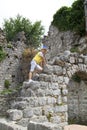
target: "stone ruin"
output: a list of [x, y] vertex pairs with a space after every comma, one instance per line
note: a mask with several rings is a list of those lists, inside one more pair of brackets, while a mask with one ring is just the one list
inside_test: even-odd
[[[49, 51], [47, 55], [48, 61], [48, 66], [45, 66], [43, 71], [40, 75], [38, 80], [33, 83], [29, 84], [25, 81], [24, 80], [23, 84], [18, 92], [13, 94], [7, 95], [1, 95], [0, 102], [0, 112], [1, 110], [0, 116], [4, 118], [0, 118], [0, 130], [30, 130], [64, 130], [65, 125], [68, 125], [69, 121], [77, 121], [77, 123], [83, 122], [85, 124], [87, 121], [87, 109], [87, 55], [79, 54], [75, 52], [76, 53], [71, 53], [70, 50], [65, 51], [67, 50], [66, 49], [59, 53], [58, 47], [57, 49], [54, 57], [54, 48], [52, 52], [51, 43], [53, 44], [52, 36], [55, 33], [51, 32], [53, 34], [49, 34], [50, 37], [51, 35], [50, 48], [50, 53]], [[83, 41], [86, 46], [86, 40], [85, 38], [81, 38], [80, 40], [79, 38], [79, 43], [83, 43]], [[56, 47], [55, 43], [60, 45], [60, 42], [55, 40], [54, 44]], [[49, 38], [48, 39], [44, 39], [46, 40], [46, 45], [47, 43], [49, 47]], [[61, 44], [60, 50], [62, 50], [62, 46]], [[67, 43], [69, 47], [70, 44]], [[77, 42], [77, 37], [76, 40]], [[6, 118], [3, 117], [5, 116]]]

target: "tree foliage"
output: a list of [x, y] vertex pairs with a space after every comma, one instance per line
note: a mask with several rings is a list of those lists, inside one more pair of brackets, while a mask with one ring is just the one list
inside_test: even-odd
[[13, 19], [13, 18], [8, 19], [10, 20], [4, 20], [4, 22], [3, 29], [6, 34], [7, 41], [12, 41], [15, 35], [19, 32], [24, 31], [25, 33], [25, 35], [27, 39], [27, 44], [34, 46], [38, 46], [40, 44], [42, 35], [44, 34], [44, 29], [42, 25], [41, 26], [41, 21], [37, 21], [33, 24], [31, 23], [29, 19], [27, 19], [19, 15], [17, 15], [17, 17]]
[[84, 0], [78, 0], [74, 2], [71, 7], [67, 7], [65, 6], [61, 8], [54, 14], [52, 24], [53, 25], [57, 27], [59, 28], [57, 29], [64, 31], [69, 30], [76, 31], [78, 34], [83, 35], [85, 34], [85, 19], [84, 15], [85, 17], [84, 10]]

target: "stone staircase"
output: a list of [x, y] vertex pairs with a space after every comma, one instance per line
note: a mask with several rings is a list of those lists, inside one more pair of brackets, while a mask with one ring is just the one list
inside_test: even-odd
[[[36, 129], [43, 130], [41, 129], [48, 130], [62, 130], [65, 125], [67, 125], [67, 117], [68, 119], [67, 113], [68, 109], [67, 108], [67, 96], [68, 92], [66, 88], [66, 85], [65, 80], [63, 84], [62, 83], [62, 77], [63, 71], [62, 67], [56, 65], [52, 66], [50, 65], [47, 67], [45, 67], [43, 73], [40, 74], [39, 81], [34, 81], [33, 83], [29, 84], [29, 83], [25, 81], [23, 84], [22, 88], [19, 93], [19, 94], [20, 95], [15, 98], [11, 99], [10, 103], [9, 101], [11, 107], [10, 108], [7, 112], [8, 116], [8, 119], [15, 122], [15, 124], [19, 125], [25, 128], [28, 127], [28, 130], [38, 130]], [[42, 127], [44, 128], [41, 128]]]
[[[61, 57], [56, 57], [52, 64], [52, 65], [45, 66], [43, 73], [41, 73], [39, 79], [36, 81], [30, 84], [27, 84], [29, 83], [25, 81], [21, 89], [16, 96], [11, 96], [9, 101], [10, 107], [8, 111], [7, 112], [8, 117], [6, 120], [13, 123], [15, 125], [21, 126], [20, 129], [18, 127], [18, 130], [58, 130], [64, 130], [64, 126], [66, 126], [68, 122], [68, 106], [67, 99], [68, 91], [67, 86], [72, 75], [79, 70], [83, 72], [87, 72], [86, 67], [87, 69], [86, 65], [87, 57], [78, 57], [78, 61], [77, 59], [77, 55], [76, 54], [72, 54], [69, 56], [64, 55]], [[8, 130], [9, 129], [4, 129], [4, 130]], [[2, 126], [2, 128], [1, 130], [3, 130], [3, 128]], [[11, 130], [15, 130], [14, 128]], [[77, 60], [78, 62], [78, 64], [77, 65]], [[2, 125], [1, 123], [0, 128]], [[85, 65], [84, 63], [85, 60]]]

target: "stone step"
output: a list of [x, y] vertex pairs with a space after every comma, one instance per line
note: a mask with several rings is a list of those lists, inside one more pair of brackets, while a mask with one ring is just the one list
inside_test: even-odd
[[[23, 118], [19, 121], [17, 121], [17, 124], [23, 126], [24, 127], [28, 126], [28, 125], [30, 121], [38, 122], [42, 123], [40, 122], [48, 122], [47, 118], [45, 117], [47, 116], [34, 116], [30, 119], [31, 118]], [[31, 130], [32, 130], [32, 129], [31, 128]]]
[[49, 75], [50, 74], [55, 74], [59, 76], [63, 74], [63, 70], [61, 66], [55, 65], [50, 66], [52, 65], [50, 65], [48, 65], [44, 67], [43, 72], [44, 73]]
[[11, 105], [11, 109], [15, 109], [22, 110], [26, 108], [27, 104], [27, 102], [25, 101], [12, 101]]
[[60, 94], [61, 90], [60, 91], [58, 83], [54, 82], [56, 83], [52, 82], [49, 82], [39, 81], [35, 81], [29, 84], [28, 82], [24, 82], [23, 85], [23, 87], [20, 92], [20, 96], [27, 97], [25, 96], [30, 97], [39, 97], [43, 96], [41, 97], [50, 95], [52, 96], [53, 95], [54, 96], [58, 96]]
[[58, 79], [57, 75], [55, 75], [51, 73], [50, 75], [42, 73], [39, 75], [39, 81], [52, 82], [57, 82], [58, 80]]
[[[57, 75], [52, 73], [48, 75], [49, 74], [42, 73], [40, 74], [39, 74], [38, 78], [36, 75], [33, 79], [34, 81], [38, 81], [51, 82], [57, 82], [58, 80], [58, 76]], [[23, 83], [28, 85], [28, 82], [25, 82]]]
[[41, 86], [41, 85], [40, 81], [35, 81], [30, 83], [26, 81], [24, 81], [23, 84], [23, 88], [21, 89], [26, 89], [31, 88], [29, 89], [35, 90], [39, 89]]
[[[65, 117], [65, 121], [66, 121], [68, 117], [67, 118], [67, 114], [66, 111], [68, 110], [67, 105], [61, 105], [63, 106], [59, 105], [59, 106], [55, 104], [53, 106], [53, 104], [49, 105], [48, 103], [48, 105], [44, 104], [44, 102], [41, 103], [43, 103], [42, 106], [39, 106], [41, 105], [35, 107], [31, 106], [33, 107], [28, 106], [24, 108], [22, 106], [22, 110], [21, 108], [19, 109], [14, 109], [16, 108], [10, 109], [8, 110], [7, 113], [9, 119], [13, 121], [18, 121], [18, 119], [20, 123], [22, 119], [22, 123], [25, 117], [25, 123], [27, 118], [27, 120], [30, 120], [32, 119], [34, 121], [38, 120], [40, 116], [41, 117], [46, 117], [48, 121], [48, 122], [57, 123], [61, 123], [62, 121], [60, 117], [58, 116], [59, 112], [60, 114], [64, 112], [63, 117], [64, 119]], [[14, 105], [17, 106], [17, 105], [18, 104]], [[55, 105], [55, 108], [54, 106]]]
[[[20, 92], [20, 96], [27, 97], [25, 96], [30, 97], [32, 96], [33, 97], [40, 96], [38, 94], [40, 93], [38, 92], [40, 89], [42, 87], [40, 82], [38, 81], [33, 81], [35, 82], [31, 82], [30, 84], [27, 82], [23, 82], [23, 87], [21, 91]], [[46, 84], [46, 82], [44, 86], [43, 84], [43, 89], [46, 89], [46, 85], [49, 83]]]
[[64, 126], [68, 124], [66, 122], [64, 123], [56, 124], [48, 122], [41, 123], [37, 123], [32, 121], [31, 120], [28, 126], [28, 130], [64, 130]]
[[55, 97], [51, 97], [47, 96], [49, 97], [19, 97], [15, 99], [17, 100], [13, 100], [10, 102], [12, 110], [14, 107], [14, 109], [18, 109], [22, 110], [26, 108], [27, 107], [40, 107], [41, 106], [54, 104], [58, 103], [56, 98]]
[[9, 121], [3, 118], [1, 118], [0, 121], [0, 130], [27, 130], [27, 127], [24, 127], [20, 125], [15, 124], [15, 122], [13, 121]]
[[[8, 119], [12, 121], [16, 121], [14, 122], [20, 125], [25, 126], [27, 126], [28, 125], [30, 121], [36, 122], [38, 123], [49, 122], [55, 124], [53, 123], [57, 124], [61, 124], [62, 122], [61, 118], [57, 115], [58, 113], [64, 111], [65, 108], [61, 107], [60, 109], [55, 108], [55, 112], [56, 110], [57, 112], [56, 116], [53, 111], [54, 110], [50, 108], [53, 106], [48, 106], [44, 108], [40, 107], [34, 108], [29, 107], [31, 108], [27, 108], [22, 111], [23, 110], [14, 109], [10, 109], [7, 111], [9, 119], [8, 117]], [[63, 124], [65, 124], [64, 121]], [[65, 115], [66, 117], [66, 114]]]

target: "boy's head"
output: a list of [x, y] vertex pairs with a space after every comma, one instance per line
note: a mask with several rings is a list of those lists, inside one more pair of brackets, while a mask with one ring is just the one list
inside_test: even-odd
[[41, 48], [41, 50], [46, 50], [47, 52], [48, 49], [46, 45], [43, 45]]
[[41, 51], [45, 53], [46, 53], [48, 49], [46, 45], [44, 45], [41, 47]]

